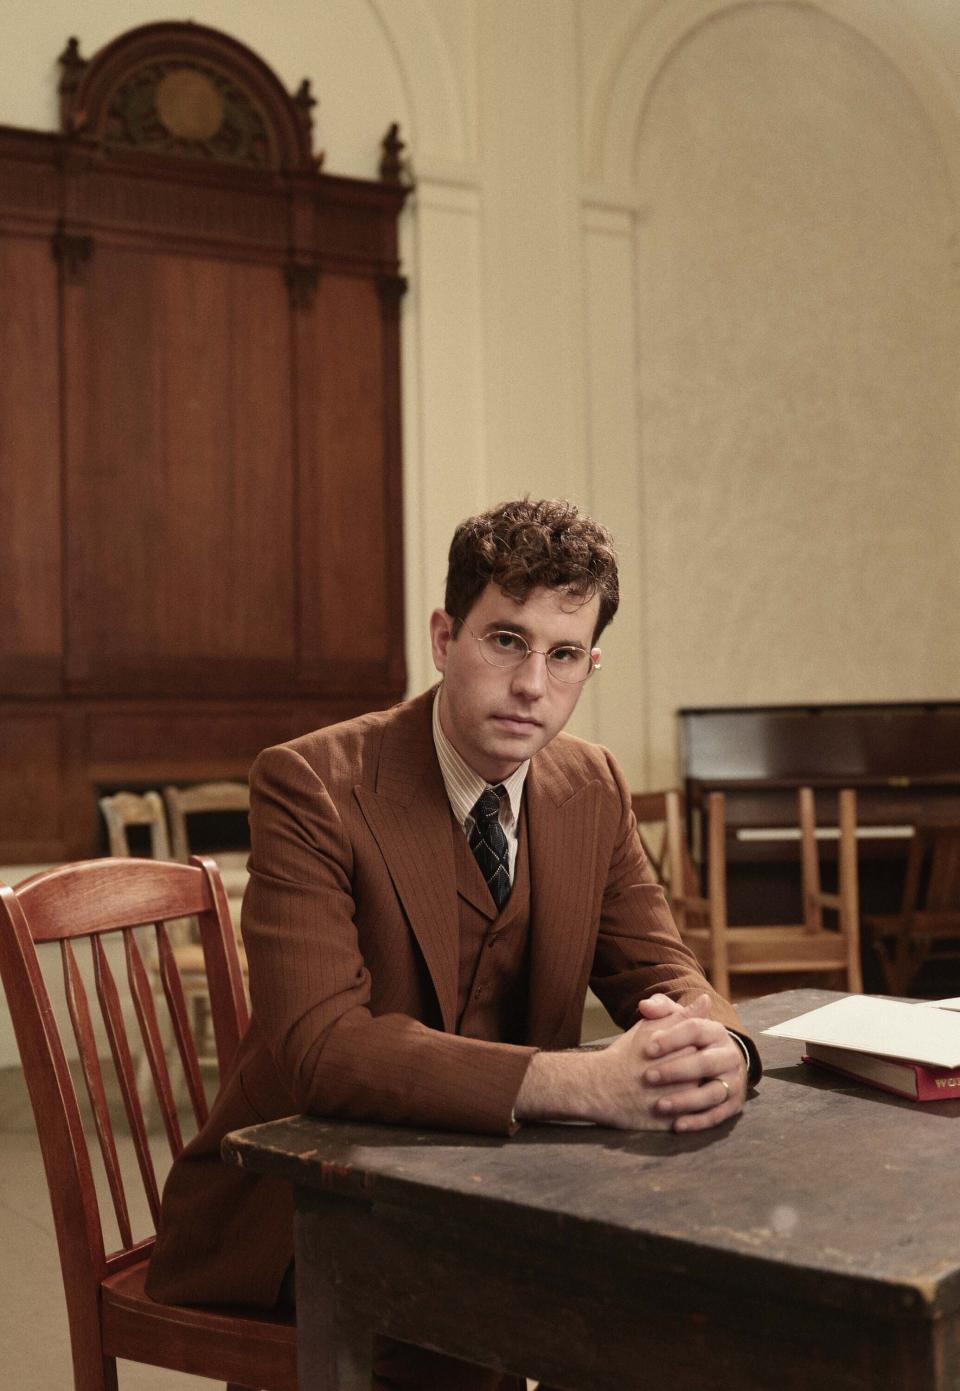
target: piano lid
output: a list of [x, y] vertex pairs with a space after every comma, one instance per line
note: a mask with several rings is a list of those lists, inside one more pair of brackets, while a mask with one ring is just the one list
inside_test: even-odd
[[960, 701], [887, 704], [851, 704], [710, 708], [688, 708], [678, 711], [683, 772], [687, 780], [712, 783], [738, 781], [792, 783], [907, 784], [914, 781], [960, 783]]

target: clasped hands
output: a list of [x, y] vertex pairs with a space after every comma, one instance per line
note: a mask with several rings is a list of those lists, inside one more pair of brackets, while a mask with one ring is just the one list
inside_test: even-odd
[[684, 1007], [662, 995], [655, 995], [638, 1005], [639, 1022], [614, 1041], [601, 1055], [611, 1068], [604, 1090], [610, 1110], [608, 1124], [633, 1128], [671, 1129], [680, 1132], [708, 1129], [730, 1118], [743, 1108], [748, 1074], [743, 1052], [724, 1026], [709, 1018], [710, 998], [705, 993]]
[[517, 1119], [534, 1121], [583, 1120], [623, 1129], [671, 1129], [682, 1132], [710, 1129], [741, 1111], [746, 1093], [746, 1064], [742, 1050], [721, 1024], [709, 1018], [710, 998], [704, 993], [687, 1006], [680, 1005], [659, 993], [638, 1004], [639, 1021], [604, 1049], [537, 1053], [532, 1057], [517, 1096], [514, 1112]]

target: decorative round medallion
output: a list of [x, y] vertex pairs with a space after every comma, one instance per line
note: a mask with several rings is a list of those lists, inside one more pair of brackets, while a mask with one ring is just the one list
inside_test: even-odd
[[167, 131], [178, 139], [198, 142], [211, 140], [220, 129], [224, 116], [224, 99], [210, 78], [195, 69], [183, 67], [168, 71], [157, 84], [155, 99], [156, 112]]

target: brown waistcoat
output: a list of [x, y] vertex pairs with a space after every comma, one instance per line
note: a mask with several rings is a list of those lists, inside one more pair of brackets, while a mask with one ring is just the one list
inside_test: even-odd
[[517, 853], [512, 891], [499, 914], [461, 827], [452, 819], [459, 911], [459, 977], [456, 1033], [473, 1038], [510, 1043], [525, 1043], [528, 984], [528, 959], [530, 916], [530, 882], [525, 810], [521, 810]]

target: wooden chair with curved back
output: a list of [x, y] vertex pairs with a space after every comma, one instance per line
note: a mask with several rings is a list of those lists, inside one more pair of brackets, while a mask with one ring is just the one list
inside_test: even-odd
[[110, 855], [116, 857], [129, 857], [132, 853], [129, 835], [130, 827], [147, 827], [149, 832], [151, 858], [158, 860], [171, 860], [172, 856], [163, 802], [158, 792], [150, 791], [141, 794], [128, 791], [122, 791], [99, 798], [99, 803], [107, 828]]
[[[191, 853], [190, 817], [208, 817], [225, 813], [248, 813], [250, 804], [249, 786], [244, 782], [228, 781], [213, 781], [182, 787], [171, 785], [165, 786], [163, 791], [170, 831], [172, 857], [186, 863]], [[247, 848], [242, 851], [234, 850], [202, 849], [217, 860], [229, 899], [241, 899], [246, 883]]]
[[[144, 827], [149, 831], [150, 852], [153, 859], [167, 861], [178, 857], [173, 854], [163, 799], [156, 790], [139, 793], [124, 790], [99, 798], [99, 805], [106, 824], [111, 857], [127, 858], [134, 854], [130, 838], [131, 828]], [[168, 923], [167, 931], [188, 1006], [188, 1010], [202, 1063], [214, 1061], [209, 1025], [209, 1002], [203, 955], [192, 920]], [[148, 1059], [143, 1053], [138, 1074], [141, 1096], [148, 1093], [142, 1084], [148, 1079]], [[159, 982], [157, 959], [153, 958], [149, 964], [155, 981]], [[182, 857], [184, 864], [190, 859], [188, 850]], [[179, 1096], [179, 1083], [174, 1089]]]
[[[99, 1050], [110, 1056], [153, 1229], [159, 1213], [159, 1189], [132, 1058], [140, 1046], [146, 1051], [170, 1154], [179, 1154], [183, 1141], [158, 1019], [161, 1003], [169, 1017], [197, 1126], [207, 1117], [207, 1107], [185, 1001], [166, 924], [192, 916], [199, 923], [221, 1079], [231, 1068], [247, 1018], [234, 937], [215, 863], [195, 858], [189, 865], [130, 858], [110, 858], [62, 866], [34, 876], [13, 889], [0, 884], [0, 969], [37, 1126], [52, 1205], [65, 1290], [76, 1391], [117, 1391], [117, 1357], [227, 1382], [227, 1388], [296, 1391], [295, 1329], [291, 1317], [251, 1316], [230, 1309], [182, 1308], [158, 1304], [145, 1294], [144, 1279], [155, 1236], [135, 1238], [124, 1168], [108, 1101], [109, 1085], [98, 1053], [98, 1029], [86, 981], [93, 980], [105, 1042]], [[80, 1104], [57, 1019], [41, 970], [37, 946], [59, 943], [64, 977], [64, 993], [119, 1238], [119, 1248], [108, 1252], [94, 1178], [92, 1137], [85, 1133]], [[163, 995], [152, 990], [139, 939], [146, 925], [153, 927]], [[89, 969], [80, 964], [89, 949]]]
[[[240, 782], [214, 781], [182, 787], [172, 785], [164, 786], [163, 797], [169, 825], [172, 857], [186, 864], [191, 856], [190, 818], [227, 813], [249, 813], [249, 785]], [[227, 896], [227, 901], [236, 936], [241, 974], [245, 983], [247, 978], [246, 952], [239, 934], [242, 899], [247, 881], [246, 863], [248, 851], [204, 849], [217, 863]], [[201, 954], [195, 933], [188, 933], [177, 946], [178, 961], [186, 979], [190, 980], [194, 1026], [197, 1038], [201, 1041], [201, 1056], [204, 1061], [212, 1055], [209, 1038], [204, 1045], [208, 1015]]]
[[[691, 860], [685, 842], [680, 797], [676, 792], [667, 793], [667, 850], [670, 873], [668, 895], [680, 934], [696, 954], [716, 990], [729, 997], [732, 975], [831, 973], [843, 977], [847, 990], [858, 994], [863, 989], [859, 945], [859, 909], [856, 834], [856, 793], [850, 789], [839, 792], [839, 818], [838, 893], [822, 891], [813, 792], [809, 787], [798, 789], [798, 830], [801, 851], [802, 923], [731, 927], [727, 915], [725, 798], [722, 793], [710, 793], [707, 806], [708, 882], [705, 894], [690, 879]], [[824, 925], [824, 910], [837, 914], [836, 931]]]

